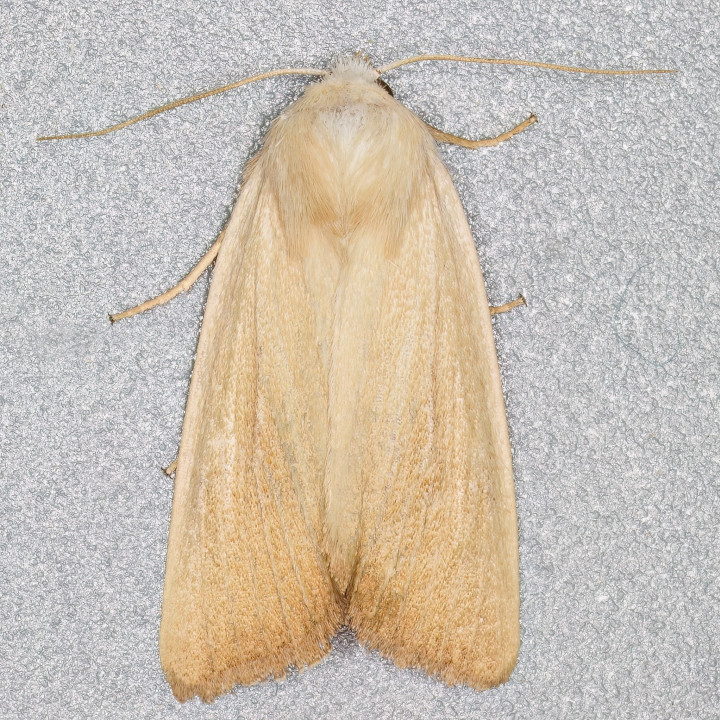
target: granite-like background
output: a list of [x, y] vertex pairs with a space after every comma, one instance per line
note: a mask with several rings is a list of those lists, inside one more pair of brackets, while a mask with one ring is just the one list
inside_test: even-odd
[[[323, 3], [305, 0], [255, 3], [117, 0], [5, 2], [0, 3], [0, 504], [0, 716], [4, 718], [269, 718], [468, 719], [702, 719], [720, 717], [718, 537], [720, 454], [718, 397], [720, 388], [718, 152], [719, 30], [717, 7], [707, 0], [670, 1], [425, 3], [420, 0]], [[515, 460], [521, 547], [523, 643], [517, 668], [507, 685], [484, 693], [446, 686], [367, 653], [344, 635], [322, 665], [282, 682], [241, 689], [211, 705], [175, 703], [158, 664], [157, 635], [172, 484], [159, 470], [175, 456], [208, 279], [165, 307], [111, 327], [106, 316], [173, 286], [210, 246], [231, 209], [242, 165], [259, 147], [272, 117], [300, 94], [307, 78], [278, 78], [194, 104], [104, 138], [37, 144], [35, 135], [100, 128], [168, 101], [264, 70], [297, 65], [324, 67], [335, 54], [366, 50], [378, 65], [418, 52], [453, 52], [595, 66], [679, 68], [678, 76], [603, 78], [520, 69], [425, 63], [395, 71], [387, 78], [398, 98], [428, 121], [451, 132], [476, 137], [501, 133], [535, 111], [539, 124], [495, 150], [442, 149], [474, 230], [491, 302], [502, 303], [524, 292], [530, 305], [494, 321]]]

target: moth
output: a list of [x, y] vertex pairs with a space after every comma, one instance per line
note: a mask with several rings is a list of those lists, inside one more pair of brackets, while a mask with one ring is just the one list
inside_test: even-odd
[[[344, 625], [354, 630], [360, 642], [405, 667], [417, 667], [445, 681], [485, 689], [507, 680], [516, 662], [520, 641], [517, 525], [510, 444], [487, 297], [475, 247], [460, 199], [438, 154], [435, 141], [451, 141], [470, 147], [493, 146], [532, 125], [534, 116], [497, 138], [472, 142], [432, 128], [394, 99], [379, 75], [402, 64], [427, 59], [480, 60], [423, 55], [376, 70], [363, 56], [340, 58], [327, 71], [299, 70], [269, 72], [199, 97], [282, 72], [306, 72], [323, 76], [274, 121], [261, 150], [246, 166], [237, 200], [221, 237], [185, 281], [159, 298], [110, 318], [116, 320], [156, 305], [183, 291], [216, 259], [189, 392], [175, 475], [159, 641], [161, 664], [176, 697], [183, 701], [197, 695], [208, 702], [238, 684], [250, 684], [313, 665], [329, 653], [331, 637]], [[109, 129], [81, 135], [103, 134], [162, 111], [163, 107]], [[499, 60], [490, 62], [570, 69], [554, 65]]]

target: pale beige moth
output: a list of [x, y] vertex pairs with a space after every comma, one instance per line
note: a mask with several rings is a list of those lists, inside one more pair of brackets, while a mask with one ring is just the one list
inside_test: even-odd
[[[113, 317], [119, 319], [156, 305], [186, 289], [216, 259], [193, 371], [177, 462], [159, 640], [161, 663], [176, 698], [211, 700], [238, 684], [251, 684], [315, 664], [331, 650], [330, 640], [341, 627], [350, 626], [360, 642], [405, 667], [420, 668], [444, 681], [484, 689], [506, 681], [515, 666], [520, 641], [517, 525], [510, 444], [489, 308], [475, 245], [458, 195], [438, 154], [436, 140], [476, 147], [495, 145], [534, 123], [534, 116], [498, 138], [471, 142], [433, 129], [392, 97], [379, 74], [413, 60], [451, 59], [602, 72], [536, 63], [424, 56], [376, 70], [361, 56], [338, 59], [327, 71], [275, 71], [229, 86], [288, 72], [323, 75], [274, 121], [261, 150], [247, 165], [233, 211], [220, 238], [184, 282], [161, 297]], [[163, 111], [168, 105], [114, 127], [80, 136], [103, 134]]]

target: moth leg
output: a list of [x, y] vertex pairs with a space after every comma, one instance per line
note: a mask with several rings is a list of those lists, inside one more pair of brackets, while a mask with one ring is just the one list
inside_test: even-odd
[[159, 305], [165, 304], [183, 292], [190, 288], [215, 259], [218, 253], [224, 237], [225, 229], [223, 229], [215, 242], [199, 262], [181, 282], [164, 293], [137, 306], [109, 316], [111, 323], [143, 312]]
[[495, 137], [491, 138], [477, 140], [473, 140], [447, 133], [426, 123], [425, 124], [435, 139], [439, 142], [445, 142], [461, 146], [470, 149], [474, 149], [482, 147], [493, 147], [521, 132], [525, 130], [533, 124], [537, 122], [537, 117], [533, 114], [523, 122], [506, 132]]
[[519, 298], [499, 306], [490, 306], [490, 314], [495, 315], [507, 312], [519, 306], [526, 305], [526, 300], [522, 294], [517, 297]]
[[167, 466], [168, 467], [163, 468], [163, 472], [169, 477], [173, 475], [177, 469], [178, 461], [177, 456], [174, 461]]

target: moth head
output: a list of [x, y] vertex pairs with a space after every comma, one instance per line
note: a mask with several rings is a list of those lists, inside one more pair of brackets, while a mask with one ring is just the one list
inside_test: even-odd
[[331, 64], [328, 69], [328, 77], [332, 76], [341, 77], [345, 80], [364, 80], [375, 83], [388, 93], [391, 97], [395, 97], [390, 86], [380, 76], [380, 72], [373, 66], [369, 56], [365, 53], [359, 51], [350, 56], [341, 56], [336, 58]]

